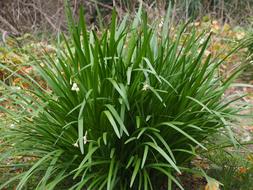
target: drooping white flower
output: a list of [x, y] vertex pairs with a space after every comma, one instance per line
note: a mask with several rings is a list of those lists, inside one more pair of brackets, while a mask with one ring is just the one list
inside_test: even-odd
[[[88, 142], [87, 135], [87, 131], [86, 131], [84, 136], [83, 137], [83, 144], [87, 144]], [[79, 139], [77, 139], [77, 141], [72, 145], [75, 147], [79, 147], [79, 143], [78, 145]]]
[[142, 89], [143, 90], [145, 91], [149, 89], [149, 84], [146, 82], [145, 82]]
[[16, 125], [12, 124], [11, 123], [10, 128], [15, 128], [15, 126]]
[[86, 130], [85, 135], [83, 138], [83, 143], [86, 144], [87, 144], [88, 140], [87, 139], [87, 132]]
[[158, 28], [162, 28], [164, 23], [163, 19], [161, 19], [161, 21], [158, 26], [160, 27]]
[[199, 42], [201, 45], [204, 44], [204, 43], [206, 40], [207, 39], [201, 38]]
[[77, 84], [75, 83], [73, 83], [71, 90], [74, 91], [78, 92], [80, 90]]
[[79, 147], [78, 144], [77, 140], [73, 145], [75, 147]]

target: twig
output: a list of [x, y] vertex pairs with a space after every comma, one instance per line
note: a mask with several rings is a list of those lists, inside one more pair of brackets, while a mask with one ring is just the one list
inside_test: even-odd
[[93, 0], [87, 0], [90, 2], [95, 3], [100, 6], [108, 9], [113, 10], [113, 7], [109, 5], [103, 3]]
[[12, 25], [3, 17], [0, 15], [0, 21], [1, 21], [6, 25], [16, 34], [18, 34], [19, 33], [17, 29]]
[[24, 3], [22, 2], [23, 5], [30, 6], [32, 7], [44, 16], [48, 23], [57, 31], [58, 31], [58, 29], [48, 16], [46, 13], [45, 13], [39, 8], [34, 4], [30, 3]]

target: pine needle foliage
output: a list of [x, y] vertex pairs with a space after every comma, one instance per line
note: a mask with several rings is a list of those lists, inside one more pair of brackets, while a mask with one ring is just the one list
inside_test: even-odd
[[[58, 48], [56, 60], [49, 56], [45, 59], [38, 59], [31, 64], [36, 72], [43, 78], [49, 89], [45, 88], [29, 75], [24, 76], [14, 72], [12, 73], [30, 84], [30, 89], [17, 89], [3, 84], [5, 89], [2, 100], [12, 100], [11, 110], [1, 106], [1, 110], [10, 115], [15, 126], [1, 133], [1, 138], [5, 142], [0, 146], [9, 148], [1, 156], [2, 161], [10, 154], [36, 158], [35, 162], [24, 172], [11, 179], [4, 184], [0, 185], [0, 189], [14, 181], [18, 181], [17, 190], [23, 189], [31, 177], [40, 176], [35, 189], [57, 189], [67, 184], [65, 189], [114, 190], [138, 189], [142, 190], [159, 189], [164, 182], [168, 183], [168, 189], [174, 184], [183, 189], [175, 176], [188, 169], [183, 166], [194, 156], [196, 148], [207, 149], [201, 144], [205, 139], [215, 134], [222, 128], [229, 130], [227, 122], [236, 111], [228, 107], [234, 100], [223, 102], [223, 95], [238, 72], [225, 79], [217, 75], [218, 68], [224, 61], [205, 54], [211, 35], [202, 34], [198, 35], [193, 29], [189, 31], [186, 24], [181, 26], [173, 37], [169, 36], [169, 11], [163, 23], [150, 23], [141, 7], [132, 21], [127, 17], [118, 22], [116, 12], [112, 12], [112, 20], [109, 27], [98, 32], [94, 30], [87, 30], [83, 12], [81, 8], [79, 20], [76, 24], [71, 16], [71, 11], [67, 9], [70, 37], [62, 36], [66, 48]], [[4, 64], [0, 64], [3, 68], [8, 69]]]

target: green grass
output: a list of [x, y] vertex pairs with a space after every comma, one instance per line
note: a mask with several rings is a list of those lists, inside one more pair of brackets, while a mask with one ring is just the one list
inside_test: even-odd
[[[43, 88], [32, 76], [19, 74], [12, 70], [13, 75], [21, 78], [30, 85], [30, 89], [15, 89], [2, 83], [5, 88], [2, 100], [12, 100], [11, 109], [0, 107], [2, 111], [8, 113], [15, 127], [1, 133], [1, 138], [5, 143], [0, 147], [11, 146], [6, 151], [14, 155], [23, 155], [37, 157], [36, 162], [24, 172], [20, 174], [1, 185], [0, 189], [9, 184], [14, 180], [18, 180], [17, 190], [22, 189], [29, 181], [31, 177], [40, 176], [34, 187], [38, 189], [59, 189], [63, 184], [69, 189], [118, 189], [122, 190], [131, 189], [158, 189], [167, 180], [169, 190], [172, 186], [172, 182], [182, 189], [174, 174], [189, 170], [184, 166], [196, 154], [195, 149], [206, 149], [201, 142], [225, 128], [235, 144], [228, 122], [238, 112], [228, 106], [237, 99], [228, 100], [224, 103], [224, 94], [233, 80], [239, 74], [240, 69], [226, 79], [218, 76], [218, 68], [224, 61], [205, 54], [211, 35], [203, 33], [199, 35], [192, 29], [187, 28], [187, 25], [182, 25], [176, 34], [175, 38], [169, 36], [169, 11], [161, 28], [158, 23], [152, 23], [147, 20], [146, 13], [140, 8], [133, 21], [129, 21], [127, 17], [118, 23], [116, 13], [112, 13], [112, 21], [108, 29], [102, 29], [100, 33], [93, 30], [87, 30], [81, 9], [79, 23], [73, 21], [70, 10], [67, 10], [69, 25], [70, 38], [62, 36], [58, 39], [64, 41], [66, 48], [59, 47], [57, 53], [57, 59], [53, 59], [49, 55], [44, 59], [37, 59], [31, 64], [38, 75], [43, 78], [49, 89]], [[11, 71], [6, 65], [0, 64], [3, 69]]]

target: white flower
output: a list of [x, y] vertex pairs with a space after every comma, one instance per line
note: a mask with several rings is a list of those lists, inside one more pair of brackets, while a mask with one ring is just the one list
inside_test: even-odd
[[79, 147], [78, 144], [78, 142], [77, 142], [72, 145], [75, 147]]
[[158, 28], [162, 28], [164, 23], [163, 20], [164, 19], [162, 19], [158, 26], [160, 27]]
[[73, 83], [71, 90], [74, 91], [78, 92], [80, 90], [76, 83]]
[[[83, 143], [86, 144], [87, 144], [88, 141], [87, 136], [87, 131], [86, 131], [84, 136], [83, 137]], [[75, 147], [79, 147], [78, 142], [78, 138], [77, 141], [72, 145]]]
[[144, 87], [141, 89], [145, 91], [149, 89], [149, 86], [147, 82], [144, 82], [146, 83], [142, 86]]
[[199, 42], [201, 45], [204, 44], [205, 40], [206, 41], [203, 37]]
[[87, 139], [87, 132], [86, 130], [85, 135], [83, 138], [83, 143], [86, 144], [87, 144], [88, 140]]
[[15, 126], [16, 125], [12, 124], [11, 123], [10, 128], [15, 128]]

